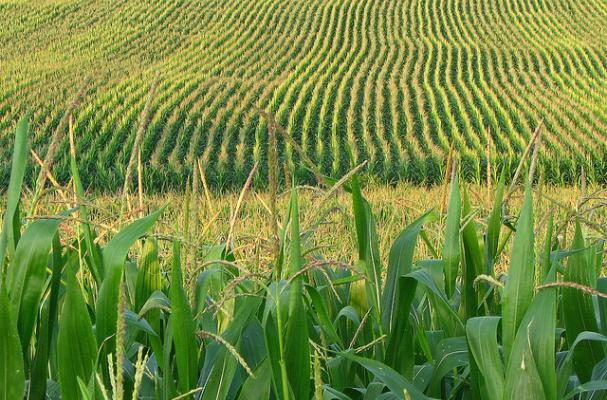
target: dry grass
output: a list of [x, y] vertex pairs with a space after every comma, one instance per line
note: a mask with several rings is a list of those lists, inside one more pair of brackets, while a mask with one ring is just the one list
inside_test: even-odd
[[[197, 213], [190, 212], [188, 218], [196, 217], [198, 221], [185, 221], [186, 215], [184, 204], [186, 198], [185, 194], [171, 193], [160, 195], [146, 195], [144, 202], [148, 211], [167, 206], [163, 216], [154, 229], [159, 239], [169, 239], [182, 235], [175, 226], [198, 226], [198, 232], [192, 232], [189, 238], [179, 237], [190, 250], [201, 255], [204, 251], [204, 246], [225, 242], [232, 231], [231, 242], [238, 260], [264, 269], [270, 262], [269, 258], [275, 243], [270, 208], [270, 193], [256, 192], [245, 197], [238, 205], [239, 193], [210, 194], [208, 199], [204, 193], [191, 194], [190, 207], [197, 207]], [[356, 259], [353, 221], [350, 195], [342, 190], [327, 197], [324, 192], [310, 187], [301, 187], [300, 200], [302, 234], [309, 255], [321, 255], [328, 260], [334, 260], [350, 264]], [[424, 212], [433, 208], [439, 211], [443, 188], [439, 186], [426, 188], [403, 184], [392, 187], [371, 184], [363, 190], [372, 207], [377, 223], [381, 256], [386, 260], [391, 245], [401, 230]], [[603, 206], [607, 201], [607, 197], [602, 188], [586, 188], [588, 195], [583, 198], [581, 187], [537, 187], [535, 192], [537, 244], [541, 243], [549, 213], [554, 212], [556, 221], [566, 221], [577, 208], [592, 214], [593, 224], [588, 225], [588, 236], [605, 237], [601, 223], [607, 221], [607, 212]], [[121, 206], [125, 200], [120, 196], [103, 195], [89, 197], [92, 222], [100, 227], [101, 241], [113, 230], [121, 227], [112, 225], [118, 220], [122, 226], [140, 215], [139, 210], [125, 213]], [[479, 224], [483, 224], [492, 205], [492, 200], [484, 186], [470, 186], [471, 201], [474, 206], [474, 220]], [[439, 220], [427, 226], [427, 235], [433, 245], [438, 247], [442, 242], [444, 214]], [[42, 199], [40, 214], [51, 215], [66, 207], [60, 197]], [[516, 216], [521, 202], [521, 191], [515, 191], [508, 205], [508, 215]], [[283, 219], [282, 213], [287, 209], [288, 195], [284, 193], [277, 196], [278, 221]], [[571, 237], [571, 224], [563, 224], [557, 227], [559, 237], [567, 242]], [[428, 246], [420, 241], [417, 256], [424, 257], [431, 255]], [[64, 224], [64, 230], [69, 230], [72, 224]], [[505, 256], [502, 263], [509, 262]], [[197, 266], [189, 265], [192, 270]]]

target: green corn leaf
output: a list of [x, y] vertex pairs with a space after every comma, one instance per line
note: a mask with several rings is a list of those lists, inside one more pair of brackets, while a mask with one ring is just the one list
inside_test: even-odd
[[[474, 220], [472, 219], [463, 227], [462, 236], [464, 254], [463, 271], [462, 275], [463, 279], [462, 286], [462, 300], [464, 307], [466, 319], [477, 316], [478, 302], [478, 296], [474, 287], [475, 279], [484, 272], [483, 257], [479, 244], [478, 237]], [[463, 213], [467, 218], [472, 214], [472, 210], [467, 190], [464, 188], [464, 198]]]
[[[602, 396], [607, 390], [607, 380], [598, 380], [594, 381], [591, 381], [577, 387], [566, 395], [562, 400], [568, 400], [574, 398], [579, 395], [584, 393], [595, 392], [600, 393]], [[595, 397], [601, 397], [600, 395]]]
[[504, 380], [505, 382], [504, 367], [501, 359], [497, 337], [497, 331], [500, 320], [500, 317], [476, 317], [468, 320], [466, 326], [466, 333], [469, 349], [480, 374], [481, 380], [476, 383], [483, 399], [495, 398], [496, 399], [502, 399], [504, 391]]
[[[11, 173], [9, 183], [8, 190], [6, 194], [6, 209], [4, 216], [2, 231], [0, 235], [0, 271], [4, 276], [4, 263], [7, 253], [11, 255], [16, 245], [13, 232], [14, 232], [13, 225], [18, 214], [19, 203], [21, 196], [22, 187], [27, 165], [27, 158], [29, 153], [28, 130], [29, 112], [21, 118], [17, 125], [15, 136], [11, 169]], [[12, 244], [11, 241], [11, 237], [13, 237]]]
[[317, 318], [320, 325], [327, 336], [331, 343], [337, 344], [343, 350], [344, 345], [329, 317], [324, 301], [317, 289], [307, 284], [305, 287], [308, 294], [314, 307], [314, 317]]
[[[84, 237], [85, 257], [88, 263], [89, 268], [98, 285], [100, 285], [104, 276], [104, 269], [102, 257], [99, 245], [95, 243], [95, 237], [92, 227], [87, 223], [84, 222], [79, 224], [79, 228], [82, 236]], [[70, 150], [70, 170], [74, 183], [76, 193], [81, 200], [85, 198], [85, 192], [81, 181], [76, 159], [73, 153]], [[87, 206], [84, 204], [79, 204], [78, 208], [81, 220], [85, 221], [89, 221], [89, 215]]]
[[391, 368], [380, 362], [371, 359], [360, 357], [348, 352], [343, 352], [338, 354], [349, 360], [359, 364], [374, 375], [377, 380], [385, 384], [393, 394], [397, 396], [397, 398], [409, 398], [413, 400], [422, 400], [429, 399], [410, 382]]
[[[555, 339], [557, 311], [557, 288], [547, 288], [537, 293], [523, 320], [522, 320], [514, 342], [511, 357], [507, 367], [506, 380], [506, 398], [511, 399], [523, 398], [522, 395], [533, 396], [543, 396], [547, 399], [556, 399], [555, 344]], [[550, 283], [556, 281], [556, 271], [554, 267], [547, 276], [546, 283]], [[542, 390], [537, 389], [538, 379]]]
[[457, 336], [464, 333], [464, 325], [459, 316], [453, 309], [450, 303], [441, 287], [439, 287], [429, 270], [424, 268], [419, 268], [405, 276], [411, 278], [412, 278], [425, 287], [434, 310], [439, 316], [441, 324], [441, 329], [444, 329], [450, 337]]
[[[540, 376], [528, 342], [523, 339], [521, 347], [514, 347], [515, 353], [511, 358], [511, 362], [512, 368], [508, 368], [505, 387], [504, 400], [537, 400], [548, 399], [544, 390]], [[520, 329], [526, 329], [522, 325]], [[513, 365], [516, 361], [517, 365]]]
[[23, 356], [19, 339], [16, 322], [11, 313], [6, 285], [0, 282], [0, 400], [10, 400], [23, 398], [25, 387], [25, 377]]
[[395, 308], [397, 318], [388, 339], [388, 343], [385, 360], [386, 364], [394, 369], [408, 380], [413, 380], [414, 376], [415, 352], [415, 340], [414, 329], [410, 321], [412, 306], [414, 300], [417, 287], [417, 280], [406, 276], [400, 276], [398, 286], [399, 294]]
[[[239, 367], [239, 363], [234, 354], [227, 349], [225, 345], [211, 339], [211, 341], [206, 347], [205, 361], [201, 375], [201, 385], [204, 389], [200, 400], [216, 400], [229, 398], [228, 394], [232, 385], [237, 385], [241, 383], [236, 381], [240, 378], [236, 373]], [[261, 299], [253, 297], [244, 297], [237, 300], [235, 307], [238, 311], [226, 330], [222, 335], [224, 341], [231, 344], [236, 352], [243, 353], [240, 347], [243, 336], [243, 332], [259, 310], [261, 303]]]
[[353, 207], [358, 244], [359, 258], [363, 265], [368, 279], [366, 287], [367, 287], [368, 296], [374, 308], [377, 315], [381, 317], [381, 311], [380, 307], [381, 303], [380, 297], [381, 293], [381, 261], [380, 263], [378, 240], [376, 230], [375, 221], [369, 205], [362, 195], [357, 175], [352, 176], [352, 195]]
[[430, 390], [429, 394], [433, 396], [440, 396], [441, 380], [449, 373], [457, 368], [469, 365], [469, 355], [467, 343], [465, 337], [458, 337], [454, 338], [448, 338], [441, 341], [436, 347], [436, 358], [432, 376], [429, 386]]
[[427, 212], [406, 228], [398, 237], [395, 241], [390, 251], [385, 286], [382, 295], [381, 303], [382, 311], [382, 322], [385, 332], [392, 332], [394, 326], [399, 315], [396, 307], [399, 299], [400, 293], [398, 284], [400, 276], [405, 275], [411, 272], [413, 268], [413, 258], [418, 236], [424, 224], [428, 222], [433, 216], [432, 212]]
[[141, 254], [136, 282], [135, 293], [135, 310], [140, 311], [144, 304], [155, 291], [162, 291], [162, 275], [160, 269], [160, 265], [158, 257], [158, 245], [155, 239], [151, 238], [145, 241]]
[[[306, 399], [310, 397], [310, 358], [308, 326], [303, 297], [303, 276], [299, 275], [291, 281], [288, 317], [286, 323], [285, 354], [288, 378], [290, 386], [295, 398]], [[291, 198], [291, 244], [289, 266], [289, 275], [292, 277], [302, 269], [302, 260], [300, 244], [299, 215], [297, 192], [293, 188]]]
[[445, 240], [442, 252], [442, 258], [445, 264], [444, 268], [446, 293], [449, 299], [452, 297], [455, 289], [455, 283], [458, 273], [460, 261], [460, 229], [461, 207], [461, 198], [459, 184], [458, 174], [456, 173], [451, 184], [451, 191], [447, 214], [447, 218], [445, 232]]
[[540, 282], [543, 282], [546, 278], [552, 266], [551, 256], [552, 248], [552, 239], [554, 227], [554, 214], [551, 212], [549, 217], [544, 247], [539, 279]]
[[253, 400], [270, 398], [270, 392], [272, 371], [269, 360], [267, 359], [257, 367], [254, 372], [254, 376], [247, 378], [242, 388], [238, 400]]
[[48, 258], [59, 225], [60, 219], [42, 219], [34, 222], [27, 228], [20, 240], [7, 270], [7, 284], [10, 290], [11, 309], [12, 315], [18, 316], [18, 329], [24, 353], [29, 346], [38, 313], [39, 305], [46, 282]]
[[534, 252], [534, 230], [532, 196], [531, 186], [527, 184], [523, 206], [517, 223], [507, 281], [503, 290], [502, 311], [502, 337], [506, 362], [508, 362], [515, 337], [521, 322], [533, 298], [534, 282], [535, 277], [534, 268], [535, 259]]
[[585, 344], [589, 342], [600, 345], [603, 344], [603, 345], [607, 344], [607, 337], [598, 333], [592, 332], [582, 332], [576, 337], [574, 341], [569, 347], [564, 360], [561, 363], [557, 373], [557, 388], [558, 398], [562, 398], [565, 394], [568, 385], [570, 381], [570, 376], [573, 369], [576, 348], [580, 345]]
[[505, 177], [504, 170], [502, 171], [495, 194], [493, 206], [491, 213], [487, 222], [487, 231], [485, 239], [486, 269], [484, 274], [491, 274], [496, 259], [499, 246], [502, 214], [502, 209], [504, 193], [504, 181]]
[[[585, 331], [598, 332], [598, 325], [596, 320], [592, 298], [588, 295], [574, 288], [563, 288], [563, 312], [567, 341], [571, 347], [579, 334]], [[594, 268], [588, 264], [587, 250], [585, 250], [585, 242], [579, 219], [576, 224], [576, 231], [572, 246], [573, 254], [569, 257], [568, 264], [565, 274], [565, 280], [585, 286], [591, 286], [592, 282], [596, 280]], [[574, 369], [582, 383], [588, 382], [591, 378], [593, 367], [606, 356], [602, 345], [595, 342], [586, 341], [579, 344], [574, 354]]]
[[182, 284], [182, 279], [180, 253], [180, 246], [178, 242], [174, 242], [173, 251], [174, 255], [171, 278], [170, 294], [170, 298], [172, 310], [171, 320], [174, 327], [173, 334], [173, 339], [175, 347], [175, 355], [177, 363], [178, 383], [181, 390], [184, 394], [195, 387], [198, 370], [198, 342], [196, 336], [196, 327], [185, 291]]
[[35, 399], [43, 398], [46, 392], [48, 369], [48, 362], [54, 330], [57, 318], [58, 301], [61, 282], [62, 270], [65, 262], [62, 256], [62, 247], [58, 233], [54, 238], [53, 242], [52, 263], [52, 272], [50, 286], [50, 292], [42, 308], [39, 326], [36, 337], [36, 350], [34, 362], [31, 370], [30, 389], [30, 398]]
[[152, 227], [159, 217], [163, 210], [162, 209], [134, 222], [125, 228], [113, 237], [103, 249], [103, 260], [105, 272], [105, 276], [100, 288], [96, 306], [96, 333], [98, 344], [107, 341], [101, 358], [104, 359], [107, 354], [114, 351], [117, 316], [117, 309], [116, 304], [118, 304], [120, 283], [122, 279], [124, 264], [130, 247]]
[[59, 380], [61, 387], [62, 400], [80, 399], [80, 391], [78, 383], [78, 379], [88, 383], [93, 373], [97, 358], [97, 344], [94, 337], [92, 325], [86, 305], [76, 278], [75, 262], [73, 267], [67, 272], [67, 282], [66, 295], [59, 319], [59, 332], [57, 342], [57, 354], [59, 369]]

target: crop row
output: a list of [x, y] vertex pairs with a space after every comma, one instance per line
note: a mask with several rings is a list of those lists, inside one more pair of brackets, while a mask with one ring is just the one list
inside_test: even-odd
[[[32, 147], [42, 155], [71, 98], [85, 77], [92, 76], [92, 89], [74, 115], [86, 183], [100, 189], [114, 189], [122, 183], [149, 88], [158, 73], [159, 85], [142, 149], [146, 185], [155, 189], [181, 186], [199, 157], [215, 186], [240, 185], [256, 161], [267, 171], [268, 126], [258, 110], [267, 109], [327, 175], [337, 176], [366, 159], [370, 169], [379, 179], [432, 183], [442, 179], [449, 148], [456, 147], [467, 179], [483, 180], [487, 163], [515, 165], [535, 128], [544, 121], [544, 149], [539, 164], [546, 180], [558, 183], [574, 182], [582, 166], [595, 181], [607, 182], [606, 150], [607, 110], [604, 106], [607, 75], [606, 34], [607, 6], [598, 0], [544, 2], [537, 0], [474, 1], [470, 0], [309, 1], [247, 0], [239, 2], [181, 0], [145, 2], [126, 0], [117, 5], [109, 2], [10, 3], [0, 6], [0, 19], [13, 22], [0, 26], [0, 43], [4, 53], [0, 61], [0, 182], [7, 183], [12, 124], [25, 109], [32, 109], [37, 134]], [[304, 178], [311, 176], [290, 143], [278, 137], [278, 156]], [[62, 181], [69, 175], [67, 158], [58, 161], [55, 172]]]

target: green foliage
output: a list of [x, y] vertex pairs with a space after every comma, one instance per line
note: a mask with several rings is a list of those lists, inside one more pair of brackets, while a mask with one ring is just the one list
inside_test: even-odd
[[[497, 187], [495, 206], [486, 219], [473, 208], [467, 189], [460, 191], [458, 179], [453, 179], [447, 216], [437, 216], [432, 209], [413, 221], [395, 238], [384, 267], [372, 207], [363, 194], [357, 175], [351, 185], [353, 208], [351, 220], [357, 243], [356, 265], [327, 261], [309, 241], [310, 231], [302, 223], [297, 188], [293, 188], [285, 219], [280, 221], [279, 253], [261, 259], [256, 267], [243, 265], [227, 244], [193, 250], [194, 266], [202, 259], [206, 268], [192, 268], [181, 256], [182, 241], [168, 237], [168, 247], [151, 233], [163, 210], [158, 210], [125, 226], [103, 244], [95, 243], [96, 229], [80, 206], [77, 233], [67, 236], [60, 225], [75, 211], [69, 209], [58, 216], [29, 219], [16, 226], [8, 210], [2, 236], [8, 228], [16, 243], [3, 259], [0, 286], [0, 400], [21, 398], [28, 387], [29, 398], [55, 398], [58, 391], [63, 399], [131, 398], [251, 399], [255, 398], [292, 399], [324, 398], [337, 399], [589, 399], [603, 396], [607, 387], [605, 353], [605, 301], [591, 297], [605, 291], [605, 278], [601, 278], [603, 241], [585, 237], [579, 216], [570, 250], [561, 250], [562, 243], [553, 237], [559, 225], [549, 218], [546, 241], [536, 250], [532, 186], [527, 186], [512, 245], [500, 240], [504, 210], [502, 181]], [[433, 246], [428, 234], [433, 228], [444, 231], [435, 242], [443, 242], [443, 253], [424, 259], [419, 246]], [[9, 209], [15, 211], [19, 196], [10, 196]], [[496, 267], [506, 264], [504, 277]], [[117, 386], [117, 376], [125, 381]]]

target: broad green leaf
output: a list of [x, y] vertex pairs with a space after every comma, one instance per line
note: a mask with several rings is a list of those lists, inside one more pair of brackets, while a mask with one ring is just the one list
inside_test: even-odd
[[[233, 353], [228, 350], [224, 344], [219, 343], [213, 339], [210, 339], [210, 343], [206, 347], [205, 360], [199, 386], [204, 388], [201, 398], [203, 400], [216, 400], [228, 398], [228, 393], [235, 379], [235, 374], [239, 368], [239, 364]], [[243, 331], [252, 320], [259, 310], [261, 303], [261, 299], [253, 297], [242, 297], [237, 300], [235, 306], [237, 313], [225, 332], [221, 335], [224, 341], [231, 344], [238, 353], [242, 353], [240, 347], [240, 343], [243, 336]]]
[[25, 375], [24, 370], [23, 355], [17, 329], [16, 321], [13, 317], [9, 304], [8, 296], [5, 284], [0, 281], [0, 400], [10, 400], [23, 398], [25, 387]]
[[569, 347], [569, 349], [566, 353], [565, 359], [561, 363], [557, 373], [558, 393], [558, 398], [564, 397], [573, 367], [575, 355], [575, 351], [578, 346], [582, 344], [586, 344], [589, 342], [600, 345], [603, 344], [603, 345], [607, 344], [607, 337], [598, 333], [592, 332], [582, 332], [576, 337], [574, 341]]
[[502, 309], [502, 337], [506, 364], [510, 357], [514, 339], [523, 318], [532, 300], [533, 296], [535, 274], [534, 269], [535, 258], [534, 253], [534, 230], [532, 196], [531, 186], [527, 185], [522, 209], [516, 227], [516, 232], [513, 245], [507, 280], [503, 290]]
[[[547, 288], [537, 293], [523, 320], [522, 320], [514, 342], [511, 357], [506, 371], [506, 386], [510, 389], [516, 387], [518, 391], [508, 390], [506, 398], [513, 399], [522, 398], [523, 394], [538, 396], [542, 395], [548, 399], [556, 398], [555, 345], [557, 302], [557, 288]], [[547, 282], [554, 282], [556, 278], [556, 271], [554, 267], [547, 278]], [[538, 378], [542, 388], [541, 393], [536, 387]], [[531, 386], [525, 388], [523, 384]]]
[[450, 199], [448, 204], [447, 217], [445, 231], [445, 240], [442, 252], [442, 258], [444, 262], [445, 285], [446, 293], [448, 298], [452, 298], [455, 288], [455, 284], [459, 269], [460, 259], [460, 229], [461, 207], [461, 198], [459, 184], [458, 174], [455, 173], [451, 185]]
[[[540, 376], [528, 342], [524, 340], [522, 340], [523, 347], [514, 347], [515, 354], [511, 356], [511, 364], [514, 368], [508, 368], [506, 378], [505, 387], [504, 400], [537, 400], [548, 399], [544, 390]], [[521, 330], [526, 328], [521, 325]]]
[[429, 269], [423, 268], [419, 268], [405, 276], [415, 279], [427, 289], [427, 292], [434, 310], [439, 316], [441, 324], [441, 329], [445, 330], [450, 337], [458, 336], [464, 333], [465, 329], [462, 320], [452, 307], [445, 293], [433, 277]]
[[173, 340], [175, 347], [175, 354], [178, 376], [178, 384], [182, 392], [185, 393], [194, 388], [197, 379], [198, 369], [198, 342], [196, 336], [196, 326], [193, 318], [191, 309], [182, 282], [182, 278], [180, 254], [180, 244], [174, 241], [173, 251], [174, 255], [172, 268], [170, 292], [170, 296], [172, 311], [171, 317], [173, 326]]
[[67, 282], [66, 295], [59, 320], [59, 331], [57, 343], [57, 352], [62, 400], [80, 399], [80, 391], [78, 383], [78, 378], [87, 383], [91, 377], [97, 358], [97, 344], [94, 337], [92, 325], [86, 305], [76, 278], [76, 268], [71, 268], [67, 273]]
[[398, 317], [396, 308], [400, 294], [398, 282], [401, 275], [405, 275], [411, 272], [413, 268], [413, 258], [418, 236], [424, 224], [428, 222], [433, 215], [430, 211], [422, 216], [403, 230], [395, 241], [390, 251], [385, 286], [382, 295], [381, 303], [382, 309], [382, 322], [385, 332], [390, 333]]
[[348, 352], [343, 352], [339, 355], [349, 360], [358, 363], [374, 375], [376, 379], [383, 383], [397, 396], [401, 398], [409, 398], [413, 400], [418, 400], [429, 399], [410, 382], [391, 368], [380, 362], [371, 359], [360, 357]]
[[[13, 240], [10, 244], [13, 231], [13, 224], [18, 214], [19, 203], [21, 196], [22, 187], [27, 165], [27, 158], [29, 154], [28, 129], [29, 112], [21, 118], [17, 125], [12, 156], [11, 172], [8, 189], [6, 195], [6, 209], [4, 216], [2, 231], [0, 235], [0, 272], [4, 273], [4, 263], [7, 253], [12, 253], [16, 244]], [[9, 244], [12, 248], [8, 248]]]
[[551, 255], [552, 251], [552, 239], [554, 227], [554, 214], [551, 212], [549, 217], [548, 224], [546, 231], [545, 243], [544, 246], [541, 266], [539, 280], [541, 283], [545, 280], [549, 273], [552, 266], [552, 259]]
[[11, 310], [12, 315], [18, 316], [18, 329], [24, 353], [29, 346], [38, 313], [39, 305], [46, 282], [47, 274], [47, 267], [50, 250], [59, 225], [60, 219], [42, 219], [34, 222], [26, 229], [18, 244], [7, 271], [7, 284], [10, 290]]
[[491, 274], [497, 255], [499, 245], [502, 214], [502, 208], [504, 193], [504, 180], [505, 175], [504, 173], [505, 169], [503, 169], [496, 189], [493, 207], [487, 223], [487, 230], [485, 240], [485, 252], [487, 260], [485, 274]]
[[61, 282], [62, 270], [65, 262], [62, 256], [62, 247], [58, 233], [54, 238], [53, 242], [52, 261], [52, 272], [50, 284], [50, 292], [43, 304], [39, 323], [36, 336], [36, 351], [31, 373], [29, 393], [30, 398], [35, 399], [43, 398], [47, 390], [47, 383], [49, 354], [52, 352], [51, 345], [57, 319], [58, 301]]
[[364, 267], [367, 278], [367, 284], [366, 284], [368, 296], [377, 316], [381, 316], [381, 261], [379, 255], [379, 248], [375, 222], [371, 209], [367, 201], [362, 195], [357, 175], [352, 176], [352, 194], [353, 208], [358, 244], [359, 259]]
[[[599, 332], [591, 296], [579, 290], [572, 288], [563, 288], [562, 292], [563, 306], [563, 314], [567, 340], [571, 347], [579, 334], [585, 331]], [[565, 274], [565, 280], [585, 286], [591, 286], [591, 282], [596, 280], [594, 268], [589, 265], [586, 251], [581, 251], [586, 247], [580, 224], [578, 219], [576, 226], [576, 231], [572, 246], [572, 251], [580, 250], [570, 256]], [[605, 357], [603, 346], [595, 342], [585, 341], [577, 346], [574, 355], [574, 369], [582, 383], [587, 382], [591, 379], [592, 368]]]
[[[462, 234], [463, 249], [464, 253], [462, 267], [462, 282], [461, 286], [462, 300], [466, 319], [477, 316], [478, 304], [478, 296], [475, 287], [475, 279], [484, 272], [483, 257], [480, 247], [474, 219], [470, 219], [467, 224], [463, 227]], [[465, 218], [469, 218], [472, 214], [472, 209], [468, 195], [468, 191], [464, 188], [464, 195], [463, 214]]]
[[407, 380], [413, 380], [415, 357], [415, 342], [414, 329], [410, 322], [413, 301], [417, 287], [417, 280], [406, 276], [400, 276], [398, 285], [400, 294], [397, 299], [397, 303], [395, 309], [397, 317], [389, 338], [385, 359], [385, 363], [404, 376]]
[[162, 291], [162, 276], [158, 256], [158, 246], [156, 240], [152, 238], [145, 240], [141, 254], [141, 258], [138, 267], [135, 292], [135, 309], [139, 312], [152, 294], [156, 291]]
[[500, 320], [499, 317], [478, 317], [467, 320], [466, 333], [470, 352], [473, 357], [481, 376], [481, 380], [478, 384], [482, 398], [490, 398], [501, 399], [504, 392], [504, 380], [505, 382], [504, 368], [500, 354], [499, 347], [497, 340], [497, 331]]
[[317, 290], [317, 289], [307, 284], [305, 287], [314, 308], [314, 318], [318, 319], [319, 324], [331, 342], [338, 345], [342, 350], [344, 346], [343, 343], [330, 319], [323, 299]]
[[269, 360], [267, 359], [259, 365], [254, 372], [254, 376], [248, 378], [245, 382], [238, 398], [240, 400], [246, 400], [269, 399], [270, 397], [271, 378], [272, 372]]
[[297, 192], [293, 188], [291, 198], [291, 243], [288, 272], [291, 279], [288, 318], [286, 322], [285, 355], [288, 378], [291, 389], [295, 398], [306, 399], [310, 397], [310, 358], [308, 326], [303, 297], [303, 275], [294, 276], [302, 269], [302, 260], [300, 244], [299, 215]]
[[104, 359], [107, 354], [114, 351], [115, 345], [115, 338], [117, 318], [117, 307], [119, 296], [120, 283], [122, 279], [124, 264], [129, 250], [133, 244], [151, 228], [159, 217], [162, 211], [162, 209], [132, 223], [113, 237], [103, 249], [103, 259], [105, 274], [104, 279], [99, 290], [99, 294], [96, 306], [96, 335], [98, 343], [104, 343], [107, 339], [101, 358]]
[[436, 357], [432, 378], [429, 384], [430, 395], [437, 396], [441, 395], [440, 389], [441, 385], [441, 380], [449, 373], [458, 368], [469, 365], [469, 355], [467, 343], [465, 337], [457, 337], [455, 338], [448, 338], [443, 340], [437, 345], [436, 352], [437, 356]]

